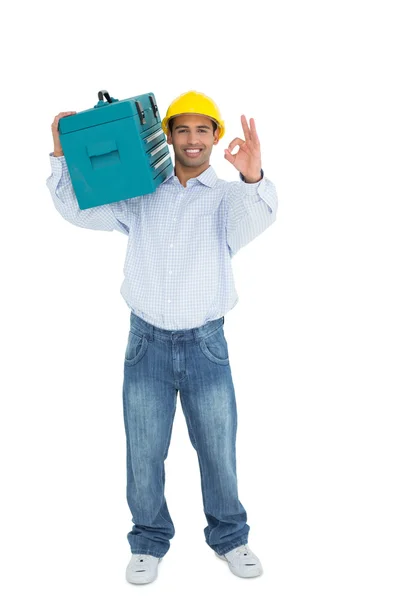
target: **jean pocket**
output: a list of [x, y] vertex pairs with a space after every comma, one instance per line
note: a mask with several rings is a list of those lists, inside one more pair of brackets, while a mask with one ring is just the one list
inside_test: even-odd
[[128, 341], [125, 354], [125, 364], [128, 366], [132, 366], [138, 363], [144, 356], [148, 348], [148, 340], [145, 334], [140, 333], [130, 330], [129, 332]]
[[221, 326], [205, 338], [201, 338], [199, 342], [200, 349], [207, 359], [219, 365], [229, 365], [229, 360], [228, 345], [224, 335], [223, 326]]

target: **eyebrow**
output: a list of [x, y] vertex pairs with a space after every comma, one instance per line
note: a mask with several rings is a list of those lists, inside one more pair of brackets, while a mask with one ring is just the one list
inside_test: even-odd
[[[188, 128], [188, 126], [186, 125], [178, 125], [174, 128], [176, 129], [181, 128]], [[205, 125], [199, 125], [196, 127], [201, 128], [212, 129], [209, 126]]]

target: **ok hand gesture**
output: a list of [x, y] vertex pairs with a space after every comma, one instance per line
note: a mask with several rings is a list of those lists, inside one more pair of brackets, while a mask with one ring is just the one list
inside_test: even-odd
[[[250, 128], [249, 128], [245, 115], [241, 115], [241, 119], [245, 140], [237, 137], [231, 142], [225, 152], [224, 156], [243, 176], [247, 183], [254, 183], [261, 180], [261, 155], [259, 139], [257, 135], [254, 118], [250, 118]], [[236, 154], [232, 154], [232, 150], [239, 144], [239, 149]]]

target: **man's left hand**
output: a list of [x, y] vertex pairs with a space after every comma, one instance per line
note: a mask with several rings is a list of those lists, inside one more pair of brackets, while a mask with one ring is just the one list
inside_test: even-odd
[[[232, 141], [224, 152], [225, 158], [244, 176], [246, 183], [254, 183], [261, 180], [261, 155], [260, 144], [255, 125], [254, 119], [250, 117], [250, 128], [247, 122], [245, 115], [241, 115], [241, 119], [245, 140], [237, 137]], [[239, 149], [236, 154], [232, 154], [232, 150], [239, 144]]]

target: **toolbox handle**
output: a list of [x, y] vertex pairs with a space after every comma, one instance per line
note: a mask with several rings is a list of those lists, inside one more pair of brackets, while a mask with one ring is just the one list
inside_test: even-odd
[[95, 156], [99, 156], [107, 154], [116, 151], [118, 148], [115, 140], [109, 140], [105, 141], [101, 141], [87, 145], [87, 152], [89, 157]]
[[[101, 108], [107, 105], [108, 101], [108, 104], [115, 103], [119, 101], [117, 98], [113, 98], [108, 92], [107, 90], [101, 90], [98, 93], [99, 102], [93, 107], [96, 108]], [[103, 99], [103, 95], [105, 97], [107, 101], [106, 103]]]
[[103, 101], [103, 95], [109, 103], [112, 103], [112, 99], [111, 99], [110, 95], [107, 90], [100, 90], [98, 93], [98, 97], [99, 101]]

